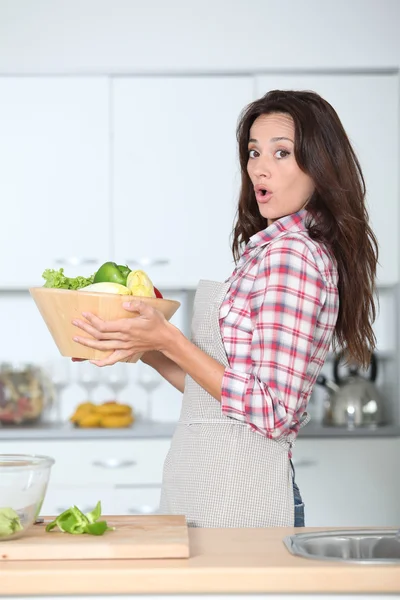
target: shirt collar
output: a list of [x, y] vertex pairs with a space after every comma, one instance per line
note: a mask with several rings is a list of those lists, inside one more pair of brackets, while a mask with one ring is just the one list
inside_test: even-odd
[[260, 247], [270, 242], [274, 239], [287, 232], [291, 232], [307, 231], [306, 220], [309, 215], [308, 211], [305, 209], [301, 209], [300, 211], [280, 218], [263, 230], [253, 235], [248, 242], [248, 248]]

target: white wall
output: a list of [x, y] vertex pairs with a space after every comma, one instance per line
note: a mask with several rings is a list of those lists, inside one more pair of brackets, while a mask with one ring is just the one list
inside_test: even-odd
[[[281, 2], [274, 0], [51, 0], [0, 0], [0, 76], [10, 74], [114, 73], [227, 72], [275, 70], [357, 69], [400, 68], [400, 0], [288, 0]], [[0, 291], [0, 306], [3, 322], [0, 350], [0, 360], [25, 360], [40, 362], [58, 357], [58, 353], [33, 304], [27, 294], [5, 294]], [[392, 295], [389, 291], [377, 323], [378, 349], [391, 352], [394, 343]], [[176, 418], [178, 407], [177, 403], [174, 412], [159, 418]], [[140, 390], [131, 388], [126, 394], [138, 396]]]
[[69, 0], [0, 0], [0, 74], [11, 73], [92, 72], [229, 71], [272, 69], [363, 68], [398, 67], [400, 63], [400, 2], [395, 0], [288, 0], [281, 2], [274, 0]]

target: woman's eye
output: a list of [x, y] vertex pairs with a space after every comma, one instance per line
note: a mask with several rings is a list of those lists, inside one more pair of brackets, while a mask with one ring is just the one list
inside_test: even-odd
[[254, 149], [250, 149], [252, 150], [249, 150], [249, 157], [252, 158], [256, 158], [258, 156], [258, 152]]
[[290, 152], [285, 150], [281, 150], [283, 149], [279, 150], [275, 153], [275, 157], [279, 159], [285, 158], [286, 156], [290, 155]]

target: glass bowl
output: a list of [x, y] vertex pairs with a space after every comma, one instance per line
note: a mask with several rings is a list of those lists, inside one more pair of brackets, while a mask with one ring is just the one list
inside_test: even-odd
[[15, 539], [24, 535], [25, 531], [34, 523], [41, 509], [45, 497], [50, 476], [50, 472], [55, 460], [49, 456], [14, 454], [0, 454], [0, 541]]

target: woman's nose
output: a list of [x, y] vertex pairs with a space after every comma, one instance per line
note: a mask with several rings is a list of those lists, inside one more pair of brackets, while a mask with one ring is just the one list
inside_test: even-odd
[[267, 160], [261, 160], [259, 159], [256, 164], [254, 168], [254, 172], [256, 176], [261, 177], [265, 177], [269, 179], [271, 175], [270, 165], [269, 165]]

